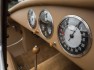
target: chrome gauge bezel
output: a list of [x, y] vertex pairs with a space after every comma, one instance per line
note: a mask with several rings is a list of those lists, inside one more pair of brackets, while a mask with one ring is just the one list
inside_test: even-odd
[[[87, 21], [84, 21], [81, 17], [74, 15], [68, 15], [64, 17], [58, 26], [57, 31], [58, 40], [60, 45], [60, 47], [62, 47], [64, 51], [65, 52], [69, 55], [73, 57], [79, 57], [83, 56], [90, 50], [92, 42], [92, 37], [91, 30], [89, 26], [86, 22]], [[72, 54], [66, 51], [63, 47], [60, 41], [59, 36], [59, 27], [61, 23], [62, 25], [62, 21], [67, 18], [69, 18], [70, 17], [75, 18], [83, 22], [86, 28], [87, 28], [88, 34], [88, 42], [87, 47], [82, 53], [75, 55], [76, 54]]]
[[[33, 9], [29, 9], [28, 12], [28, 17], [27, 15], [28, 19], [28, 22], [29, 26], [33, 29], [35, 29], [36, 25], [36, 21], [37, 23], [36, 19], [36, 15]], [[34, 14], [34, 16], [35, 20], [34, 18], [35, 21], [33, 26], [32, 23], [30, 21], [30, 12], [33, 12]]]
[[[39, 20], [39, 25], [41, 33], [45, 38], [50, 39], [52, 36], [54, 31], [53, 20], [51, 13], [46, 9], [44, 9], [40, 12], [38, 22]], [[45, 36], [43, 33], [42, 28], [41, 30], [41, 25], [40, 20], [41, 22], [41, 17], [40, 16], [42, 12], [44, 12], [45, 11], [49, 12], [50, 15], [52, 20], [51, 27], [52, 25], [51, 31], [52, 31], [50, 35], [49, 36]]]

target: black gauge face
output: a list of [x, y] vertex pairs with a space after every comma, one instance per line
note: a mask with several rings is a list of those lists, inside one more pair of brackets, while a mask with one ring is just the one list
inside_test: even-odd
[[90, 30], [86, 22], [79, 17], [74, 15], [68, 15], [70, 16], [66, 16], [64, 20], [60, 23], [58, 30], [58, 35], [60, 43], [64, 50], [69, 54], [75, 56], [82, 56], [85, 52], [86, 54], [86, 51], [91, 47], [87, 45], [89, 45], [90, 37]]
[[35, 13], [31, 8], [28, 12], [28, 19], [29, 23], [32, 28], [35, 28], [36, 24], [36, 17]]
[[40, 28], [42, 32], [42, 33], [46, 38], [50, 38], [52, 34], [53, 30], [53, 26], [52, 23], [53, 25], [53, 20], [51, 15], [49, 11], [45, 10], [43, 10], [40, 14], [39, 18]]

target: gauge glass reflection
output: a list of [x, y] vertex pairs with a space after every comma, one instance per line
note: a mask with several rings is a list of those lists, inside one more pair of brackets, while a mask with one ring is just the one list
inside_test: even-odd
[[51, 15], [49, 11], [48, 10], [45, 10], [41, 11], [39, 18], [40, 28], [42, 32], [42, 33], [46, 38], [50, 38], [52, 36], [53, 30], [53, 20]]
[[35, 28], [36, 24], [36, 16], [34, 11], [32, 10], [34, 9], [31, 9], [28, 11], [29, 23], [32, 28]]

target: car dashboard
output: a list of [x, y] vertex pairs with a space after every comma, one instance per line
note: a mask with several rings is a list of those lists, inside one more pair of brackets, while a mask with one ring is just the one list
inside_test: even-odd
[[[55, 0], [49, 1], [51, 0], [46, 1], [40, 0], [26, 0], [24, 1], [19, 3], [13, 7], [9, 9], [10, 16], [8, 17], [11, 19], [27, 29], [32, 32], [36, 35], [41, 38], [45, 41], [51, 46], [49, 47], [54, 47], [56, 49], [65, 56], [73, 62], [79, 66], [83, 69], [88, 70], [93, 70], [94, 68], [94, 61], [93, 63], [94, 58], [93, 53], [94, 55], [94, 42], [93, 44], [94, 34], [93, 30], [94, 28], [94, 1], [92, 0], [88, 1], [90, 0], [83, 1], [79, 0], [75, 1], [71, 0], [59, 0], [53, 1]], [[31, 36], [26, 35], [29, 37]]]

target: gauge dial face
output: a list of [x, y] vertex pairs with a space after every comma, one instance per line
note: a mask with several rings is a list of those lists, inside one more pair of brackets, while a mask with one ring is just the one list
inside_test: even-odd
[[73, 56], [81, 56], [86, 53], [86, 51], [91, 47], [87, 44], [89, 44], [90, 38], [90, 30], [87, 24], [84, 20], [77, 16], [73, 15], [68, 15], [70, 16], [66, 16], [64, 20], [60, 23], [58, 30], [58, 35], [60, 43], [64, 50], [69, 54]]
[[49, 11], [45, 10], [41, 11], [39, 18], [40, 28], [42, 32], [42, 33], [46, 38], [50, 38], [52, 36], [53, 28], [53, 20], [51, 15]]
[[32, 10], [34, 9], [30, 9], [28, 12], [28, 19], [29, 23], [32, 28], [35, 28], [36, 24], [36, 16], [34, 11]]

